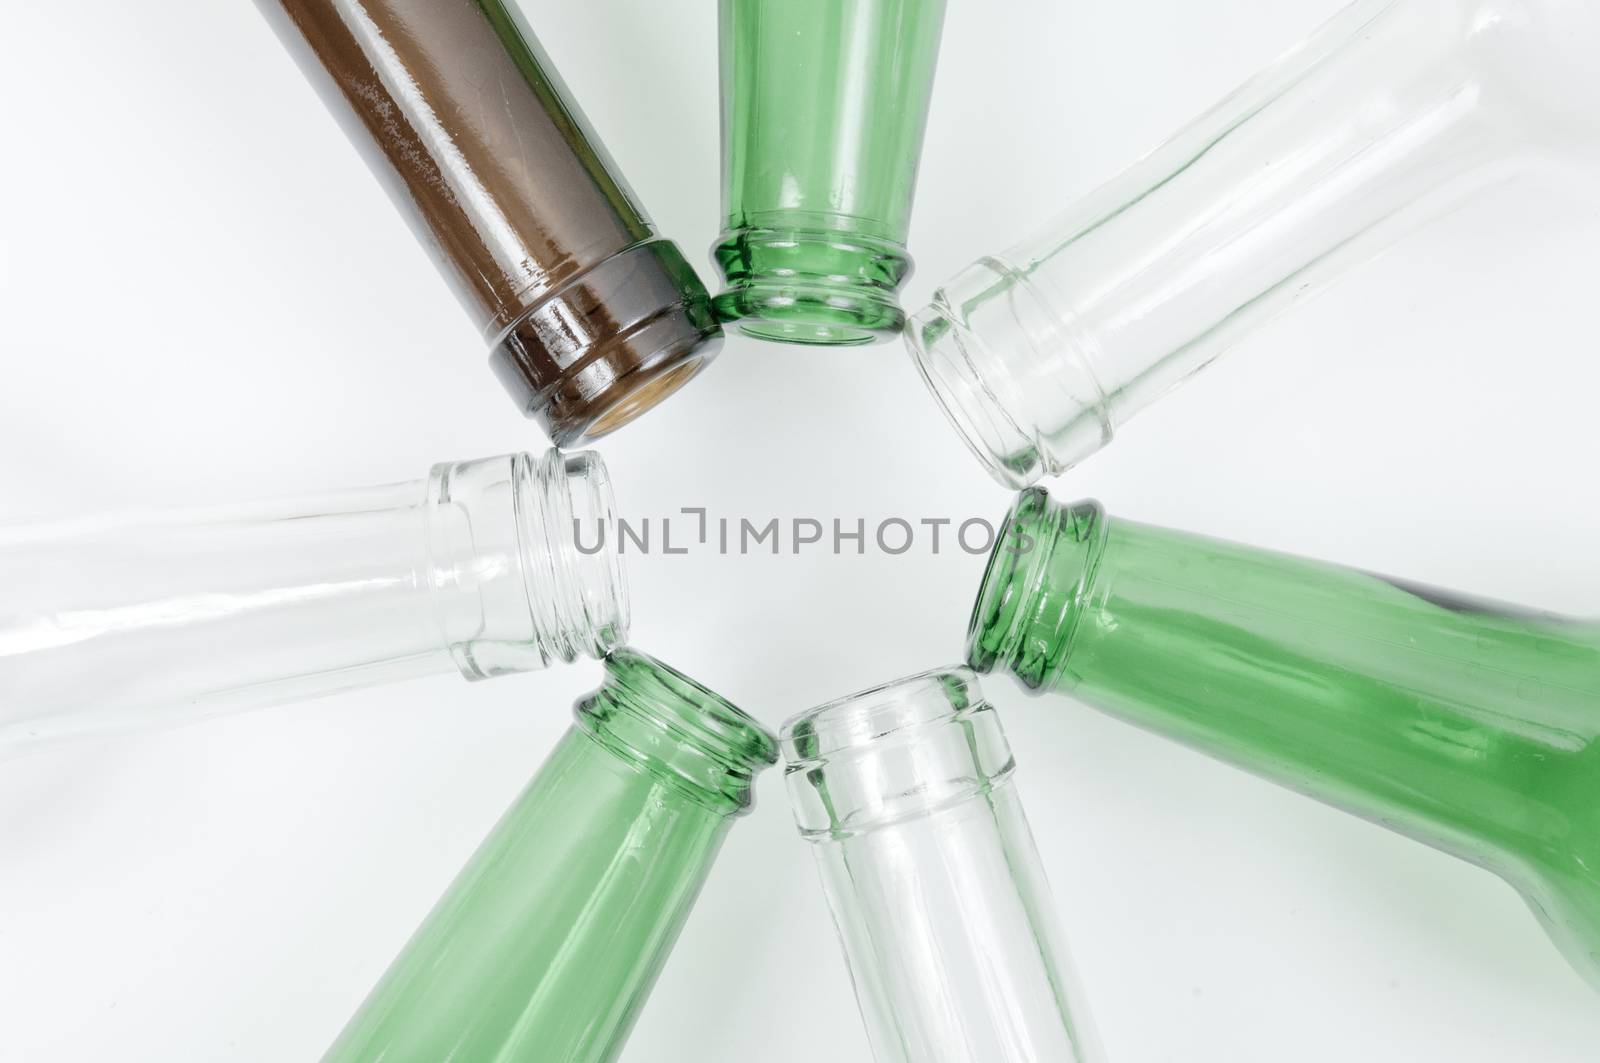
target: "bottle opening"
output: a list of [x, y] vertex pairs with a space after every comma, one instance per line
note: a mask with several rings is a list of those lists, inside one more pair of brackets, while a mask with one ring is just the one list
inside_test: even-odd
[[426, 506], [428, 561], [425, 576], [432, 592], [442, 637], [463, 676], [471, 680], [543, 668], [556, 660], [569, 662], [581, 655], [601, 657], [626, 640], [629, 602], [615, 530], [615, 507], [609, 475], [601, 458], [592, 452], [566, 454], [553, 449], [537, 457], [525, 453], [437, 465], [430, 476]]
[[992, 255], [980, 260], [939, 288], [932, 303], [914, 316], [906, 332], [907, 345], [922, 377], [953, 427], [993, 477], [1010, 488], [1021, 488], [1064, 471], [1108, 444], [1114, 432], [1111, 408], [1086, 337], [1072, 326], [1072, 317], [1035, 280]]
[[1053, 501], [1045, 490], [1036, 487], [1020, 493], [1008, 513], [987, 564], [968, 624], [967, 663], [983, 674], [1000, 667], [1009, 668], [1028, 689], [1039, 691], [1055, 681], [1064, 665], [1072, 634], [1083, 613], [1103, 549], [1107, 525], [1101, 505], [1091, 500], [1064, 506]]
[[763, 725], [719, 695], [665, 663], [631, 648], [620, 648], [605, 658], [606, 679], [599, 689], [579, 700], [574, 709], [581, 726], [609, 749], [717, 811], [729, 814], [743, 813], [753, 803], [753, 777], [778, 758], [778, 741]]
[[617, 541], [615, 493], [606, 464], [596, 451], [565, 453], [553, 448], [536, 461], [530, 459], [526, 474], [527, 490], [518, 496], [533, 503], [528, 509], [520, 504], [528, 563], [525, 569], [537, 625], [546, 633], [543, 639], [564, 662], [581, 655], [602, 658], [625, 642], [630, 622], [630, 599]]
[[741, 331], [756, 338], [802, 344], [840, 346], [865, 344], [897, 334], [906, 321], [896, 293], [913, 268], [902, 246], [864, 234], [779, 228], [746, 227], [726, 234], [712, 253], [729, 286], [712, 301], [718, 317], [725, 322], [737, 322]]
[[699, 372], [719, 351], [722, 333], [703, 285], [673, 243], [655, 238], [618, 252], [544, 295], [491, 340], [491, 366], [528, 416], [540, 423], [558, 447], [576, 446], [618, 429], [657, 405]]
[[643, 380], [631, 391], [627, 393], [613, 406], [601, 414], [582, 435], [586, 439], [596, 439], [621, 428], [669, 397], [696, 375], [706, 363], [706, 358], [695, 354], [689, 360], [671, 367], [665, 372]]
[[927, 815], [987, 792], [1009, 776], [1013, 766], [1010, 750], [992, 707], [984, 700], [975, 675], [963, 667], [923, 673], [834, 701], [791, 719], [783, 726], [781, 742], [792, 803], [801, 833], [814, 840], [843, 837], [887, 826], [913, 816]]

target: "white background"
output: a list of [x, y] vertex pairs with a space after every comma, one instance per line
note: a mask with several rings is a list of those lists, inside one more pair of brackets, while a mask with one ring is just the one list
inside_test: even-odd
[[[21, 520], [126, 506], [213, 502], [414, 478], [435, 462], [545, 446], [499, 391], [471, 328], [386, 198], [249, 3], [13, 3], [0, 42], [0, 519]], [[598, 680], [594, 663], [471, 686], [447, 676], [25, 759], [0, 771], [0, 1059], [8, 1063], [296, 1061], [316, 1058], [567, 724], [569, 703]], [[1600, 381], [1593, 321], [1600, 202], [1522, 193], [1459, 212], [1285, 316], [1133, 425], [1111, 449], [1053, 486], [1059, 496], [1098, 495], [1112, 512], [1575, 614], [1600, 612], [1593, 400]], [[1112, 1061], [1593, 1061], [1600, 1038], [1600, 1001], [1568, 970], [1513, 892], [1492, 876], [1103, 718], [1064, 699], [1030, 699], [1001, 677], [987, 682], [1019, 756], [1022, 792]], [[951, 4], [913, 228], [909, 306], [981, 252], [1006, 248], [1334, 13], [1338, 0], [972, 0]], [[927, 398], [898, 345], [823, 352], [734, 339], [702, 379], [603, 446], [626, 516], [661, 516], [695, 504], [732, 517], [1000, 516], [1009, 500], [968, 455]], [[957, 658], [980, 558], [921, 550], [905, 556], [635, 557], [634, 642], [704, 680], [772, 725], [814, 703]], [[867, 1060], [859, 1019], [808, 854], [796, 837], [776, 772], [767, 775], [753, 816], [739, 824], [623, 1055], [635, 1063]], [[643, 201], [700, 266], [719, 226], [714, 4], [709, 0], [524, 0], [528, 16]]]

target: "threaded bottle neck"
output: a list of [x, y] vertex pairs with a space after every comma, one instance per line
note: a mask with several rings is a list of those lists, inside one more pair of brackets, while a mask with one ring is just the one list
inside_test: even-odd
[[659, 660], [624, 647], [605, 658], [606, 677], [601, 687], [578, 701], [574, 709], [580, 727], [611, 752], [720, 814], [739, 815], [753, 804], [753, 778], [777, 759], [777, 740], [764, 726], [723, 698]]
[[1015, 764], [997, 716], [983, 697], [976, 677], [965, 668], [924, 673], [832, 702], [789, 720], [781, 731], [790, 799], [800, 831], [808, 840], [825, 841], [864, 833], [920, 816], [928, 815], [993, 790], [1009, 777]]
[[436, 466], [430, 477], [426, 510], [428, 557], [426, 579], [444, 640], [462, 674], [471, 680], [542, 668], [557, 660], [569, 663], [581, 655], [600, 658], [625, 640], [628, 624], [628, 601], [614, 527], [615, 505], [607, 469], [596, 453], [565, 454], [553, 449], [538, 457], [524, 453]]
[[1036, 691], [1054, 687], [1065, 673], [1074, 632], [1091, 602], [1109, 523], [1099, 502], [1089, 500], [1061, 506], [1039, 487], [1021, 492], [1008, 514], [993, 549], [969, 620], [967, 649], [969, 666], [980, 672], [1006, 667], [1027, 687]]

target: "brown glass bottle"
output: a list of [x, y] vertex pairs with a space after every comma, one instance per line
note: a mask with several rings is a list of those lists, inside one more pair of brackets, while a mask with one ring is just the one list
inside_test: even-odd
[[675, 244], [658, 236], [531, 33], [501, 0], [256, 0], [388, 190], [491, 345], [491, 365], [518, 403], [560, 445], [580, 443], [624, 425], [678, 388], [713, 356], [721, 337], [706, 290]]

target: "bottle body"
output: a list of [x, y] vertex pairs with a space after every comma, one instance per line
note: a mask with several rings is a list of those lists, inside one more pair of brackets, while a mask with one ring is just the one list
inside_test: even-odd
[[598, 437], [626, 423], [686, 382], [714, 353], [720, 338], [705, 289], [674, 244], [660, 238], [529, 30], [502, 0], [258, 0], [258, 4], [364, 155], [480, 330], [494, 369], [520, 407], [563, 446]]
[[969, 671], [959, 669], [915, 677], [807, 712], [784, 727], [785, 770], [797, 823], [814, 851], [877, 1063], [1002, 1063], [1041, 1060], [1086, 1063], [1100, 1054], [1056, 926], [1049, 890], [1012, 778], [1015, 763], [996, 715]]
[[974, 452], [1001, 482], [1020, 487], [1066, 470], [1107, 444], [1122, 424], [1283, 309], [1486, 186], [1558, 161], [1591, 160], [1600, 130], [1588, 102], [1600, 91], [1600, 76], [1586, 58], [1600, 42], [1600, 12], [1568, 0], [1363, 0], [1154, 152], [1010, 252], [985, 257], [947, 284], [907, 329], [908, 345], [933, 394]]
[[899, 331], [905, 318], [896, 293], [912, 269], [906, 246], [912, 200], [944, 16], [945, 0], [820, 0], [798, 5], [779, 0], [720, 0], [722, 143], [725, 230], [712, 254], [729, 285], [715, 300], [719, 316], [760, 338], [829, 345], [862, 343]]
[[615, 518], [609, 478], [597, 454], [516, 455], [437, 465], [427, 480], [299, 498], [161, 515], [114, 516], [0, 530], [0, 577], [9, 588], [0, 608], [0, 750], [14, 752], [50, 741], [197, 718], [431, 672], [458, 670], [469, 680], [534, 669], [584, 654], [600, 656], [624, 640], [627, 624], [626, 594], [610, 524]]
[[969, 639], [970, 662], [981, 670], [1005, 666], [1033, 690], [1055, 690], [1487, 868], [1518, 887], [1575, 967], [1600, 985], [1600, 754], [1600, 626], [1428, 588], [1389, 578], [1108, 518], [1096, 503], [1059, 506], [1035, 488], [1020, 499], [998, 544], [975, 609]]
[[624, 649], [608, 661], [605, 685], [577, 705], [577, 722], [473, 857], [324, 1058], [325, 1062], [541, 1059], [596, 1063], [615, 1059], [701, 887], [733, 818], [748, 808], [752, 775], [775, 758], [775, 740], [732, 706], [647, 657]]

